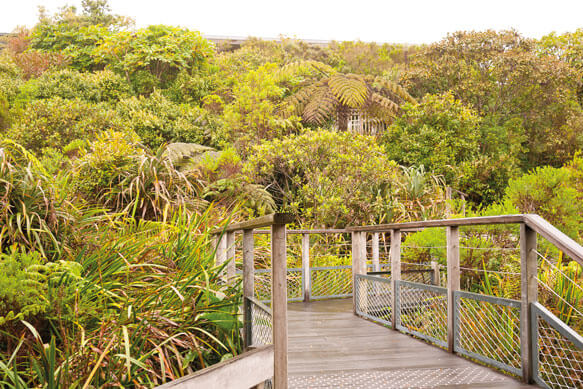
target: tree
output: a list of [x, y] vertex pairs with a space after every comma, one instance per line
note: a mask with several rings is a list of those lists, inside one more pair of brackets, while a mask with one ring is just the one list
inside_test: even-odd
[[224, 109], [224, 118], [230, 133], [230, 141], [234, 143], [238, 150], [243, 156], [247, 156], [251, 147], [263, 140], [277, 139], [290, 134], [296, 133], [302, 127], [297, 116], [291, 114], [285, 116], [287, 107], [282, 101], [287, 89], [281, 85], [277, 76], [277, 64], [268, 63], [239, 77], [239, 81], [232, 87], [231, 94], [232, 101]]
[[366, 223], [379, 223], [421, 217], [439, 217], [439, 206], [434, 206], [444, 196], [440, 186], [420, 169], [403, 170], [386, 156], [371, 136], [336, 132], [320, 129], [263, 142], [254, 147], [244, 170], [252, 181], [262, 184], [271, 193], [279, 208], [300, 215], [304, 222], [312, 225], [334, 227]]
[[481, 32], [456, 32], [439, 42], [429, 46], [419, 54], [401, 77], [402, 84], [415, 96], [421, 97], [427, 93], [439, 94], [451, 91], [455, 98], [474, 108], [482, 115], [496, 120], [496, 126], [514, 119], [522, 121], [525, 152], [521, 162], [522, 168], [526, 170], [534, 166], [545, 164], [560, 166], [571, 158], [574, 152], [583, 145], [582, 111], [577, 96], [581, 80], [576, 70], [556, 57], [536, 51], [535, 41], [523, 37], [515, 31], [494, 32], [490, 30]]
[[488, 203], [498, 200], [509, 179], [517, 173], [518, 157], [521, 150], [520, 122], [509, 122], [501, 126], [482, 119], [477, 112], [464, 104], [450, 93], [440, 95], [426, 95], [418, 105], [406, 104], [402, 108], [403, 114], [395, 120], [381, 139], [387, 153], [390, 158], [405, 166], [424, 166], [428, 171], [444, 177], [446, 182], [467, 194], [472, 202], [478, 204], [483, 202]]
[[415, 99], [408, 94], [406, 90], [397, 84], [383, 77], [355, 74], [347, 74], [339, 73], [327, 65], [314, 61], [301, 61], [284, 66], [281, 71], [281, 75], [298, 74], [307, 76], [304, 82], [300, 83], [301, 88], [287, 99], [288, 103], [295, 107], [297, 113], [301, 114], [304, 121], [310, 124], [321, 125], [331, 120], [337, 119], [339, 131], [347, 131], [349, 115], [355, 109], [367, 114], [368, 117], [379, 119], [388, 124], [399, 111], [400, 105], [405, 102], [416, 103]]
[[102, 62], [126, 75], [128, 80], [144, 71], [150, 74], [163, 86], [168, 82], [174, 80], [180, 70], [184, 69], [191, 74], [195, 73], [208, 62], [214, 54], [214, 47], [212, 43], [202, 37], [198, 31], [190, 31], [186, 29], [172, 27], [161, 25], [154, 25], [135, 31], [122, 31], [106, 36], [95, 52], [95, 56]]

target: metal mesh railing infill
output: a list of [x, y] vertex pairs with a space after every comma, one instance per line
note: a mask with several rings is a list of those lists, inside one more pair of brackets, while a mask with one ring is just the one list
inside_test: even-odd
[[[287, 289], [288, 301], [299, 301], [303, 300], [303, 272], [301, 268], [287, 268]], [[257, 269], [254, 271], [255, 277], [254, 285], [256, 298], [263, 302], [267, 302], [271, 301], [271, 269]]]
[[251, 346], [259, 346], [272, 344], [272, 313], [271, 309], [256, 299], [252, 298], [246, 297], [250, 312], [250, 320]]
[[357, 274], [355, 277], [355, 292], [356, 314], [360, 316], [391, 327], [392, 304], [393, 298], [391, 280], [388, 278], [384, 278], [376, 276], [362, 275]]
[[310, 268], [311, 286], [311, 298], [314, 299], [331, 298], [348, 297], [352, 295], [352, 266], [332, 266], [330, 267], [316, 267]]
[[397, 317], [396, 326], [398, 330], [411, 334], [442, 347], [447, 347], [447, 289], [441, 287], [399, 280], [395, 282], [396, 288]]
[[454, 327], [454, 351], [459, 354], [464, 355], [518, 376], [522, 376], [521, 363], [520, 324], [521, 302], [513, 300], [460, 291], [454, 291]]
[[551, 388], [583, 388], [583, 337], [566, 325], [548, 310], [538, 303], [533, 303], [531, 307], [531, 321], [534, 326], [532, 333], [533, 353], [533, 358], [535, 365], [535, 380], [540, 386]]

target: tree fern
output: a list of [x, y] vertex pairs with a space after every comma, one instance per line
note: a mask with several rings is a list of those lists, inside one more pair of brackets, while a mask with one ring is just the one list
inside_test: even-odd
[[291, 63], [284, 66], [280, 69], [279, 76], [281, 80], [299, 76], [304, 78], [299, 84], [303, 86], [295, 93], [286, 99], [286, 103], [294, 107], [295, 113], [301, 115], [305, 122], [320, 125], [332, 119], [338, 120], [338, 129], [346, 130], [351, 110], [355, 109], [360, 111], [372, 119], [377, 119], [387, 124], [399, 113], [400, 105], [406, 102], [416, 103], [415, 99], [401, 86], [385, 78], [353, 74], [339, 73], [327, 65], [319, 62], [310, 60]]

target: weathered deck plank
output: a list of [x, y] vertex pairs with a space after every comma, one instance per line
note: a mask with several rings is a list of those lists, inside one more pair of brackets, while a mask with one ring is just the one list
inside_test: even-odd
[[454, 387], [458, 388], [471, 387], [526, 388], [531, 386], [522, 384], [517, 380], [476, 364], [421, 341], [352, 315], [351, 299], [288, 304], [289, 341], [288, 356], [289, 387], [298, 389], [355, 388]]

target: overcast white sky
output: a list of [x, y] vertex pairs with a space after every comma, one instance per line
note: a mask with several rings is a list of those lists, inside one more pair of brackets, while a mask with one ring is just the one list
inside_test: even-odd
[[[583, 0], [417, 0], [354, 0], [350, 1], [338, 0], [189, 0], [109, 0], [115, 13], [133, 17], [139, 27], [154, 24], [171, 24], [198, 30], [208, 35], [275, 37], [281, 35], [307, 39], [376, 41], [380, 42], [427, 43], [441, 39], [449, 32], [460, 30], [504, 29], [513, 28], [530, 37], [539, 37], [552, 31], [562, 32], [571, 31], [583, 26]], [[37, 20], [37, 6], [42, 4], [52, 11], [65, 4], [80, 5], [81, 0], [0, 0], [0, 32], [8, 32], [20, 25], [32, 26]]]

